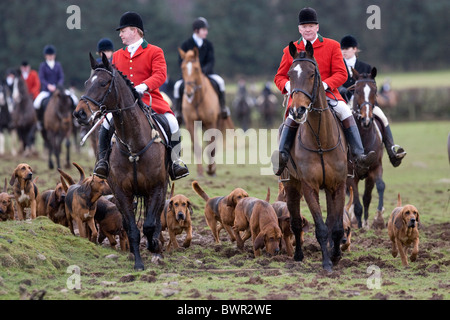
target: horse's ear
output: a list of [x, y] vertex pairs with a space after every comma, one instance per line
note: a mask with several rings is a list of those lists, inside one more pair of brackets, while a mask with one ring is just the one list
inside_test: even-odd
[[298, 52], [297, 48], [292, 41], [289, 44], [289, 51], [292, 57], [295, 58], [295, 56]]
[[376, 79], [375, 78], [377, 74], [377, 70], [376, 67], [373, 67], [371, 71], [371, 75], [372, 79]]
[[314, 50], [311, 42], [309, 41], [307, 41], [307, 43], [305, 47], [305, 50], [309, 56], [310, 54], [311, 58], [314, 54]]
[[105, 54], [106, 53], [102, 52], [102, 61], [104, 66], [108, 71], [110, 68], [110, 64], [109, 60]]
[[182, 49], [178, 47], [178, 51], [180, 56], [182, 60], [184, 60], [186, 52], [182, 50]]
[[194, 51], [193, 49], [194, 53], [194, 58], [198, 58], [199, 56], [199, 51], [197, 47], [194, 47]]
[[358, 70], [356, 70], [352, 67], [351, 66], [352, 74], [353, 79], [357, 80], [358, 79], [360, 75], [357, 71]]
[[93, 69], [94, 70], [97, 64], [96, 60], [94, 58], [91, 53], [91, 52], [89, 53], [90, 59], [91, 69]]

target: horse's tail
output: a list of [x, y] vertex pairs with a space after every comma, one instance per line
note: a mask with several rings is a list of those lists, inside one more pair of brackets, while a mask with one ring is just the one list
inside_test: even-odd
[[76, 167], [79, 172], [80, 176], [80, 178], [78, 184], [81, 184], [82, 180], [83, 182], [85, 178], [85, 174], [83, 168], [75, 162], [71, 163]]
[[351, 185], [349, 188], [349, 198], [348, 202], [346, 206], [346, 212], [350, 212], [350, 208], [353, 203], [353, 189]]
[[397, 206], [397, 207], [401, 207], [402, 205], [401, 196], [400, 198], [400, 193], [398, 193]]
[[208, 195], [205, 192], [199, 185], [197, 181], [193, 181], [192, 183], [192, 187], [195, 192], [206, 201], [208, 201], [210, 199]]
[[270, 187], [268, 187], [267, 195], [266, 196], [266, 200], [264, 201], [269, 202], [270, 202]]
[[66, 179], [69, 185], [74, 185], [75, 183], [75, 182], [71, 176], [59, 168], [56, 169], [59, 171], [59, 172], [62, 178]]

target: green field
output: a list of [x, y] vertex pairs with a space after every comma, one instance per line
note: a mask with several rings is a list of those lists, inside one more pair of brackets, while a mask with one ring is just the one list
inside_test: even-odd
[[[384, 155], [385, 221], [396, 204], [397, 192], [401, 194], [404, 203], [413, 203], [419, 210], [422, 225], [418, 259], [406, 269], [402, 267], [400, 259], [391, 257], [387, 230], [353, 230], [352, 252], [344, 253], [343, 258], [330, 275], [321, 271], [321, 255], [314, 233], [314, 228], [305, 234], [304, 261], [299, 263], [283, 254], [273, 257], [254, 258], [250, 240], [248, 240], [242, 253], [228, 239], [226, 233], [221, 231], [221, 245], [215, 245], [210, 231], [205, 222], [203, 212], [205, 203], [191, 188], [192, 181], [197, 180], [194, 165], [190, 166], [191, 176], [175, 183], [175, 192], [187, 195], [194, 205], [194, 237], [189, 249], [164, 254], [163, 264], [151, 264], [151, 255], [141, 248], [146, 268], [144, 272], [133, 272], [133, 257], [102, 245], [97, 245], [72, 235], [67, 228], [54, 224], [44, 217], [31, 221], [15, 221], [0, 223], [0, 300], [27, 299], [45, 292], [44, 299], [52, 300], [69, 299], [120, 299], [124, 300], [145, 299], [207, 300], [222, 299], [300, 299], [304, 300], [331, 299], [403, 299], [450, 299], [450, 206], [450, 168], [447, 153], [447, 137], [450, 131], [450, 122], [434, 122], [392, 123], [392, 129], [396, 142], [405, 148], [408, 154], [400, 167], [394, 169]], [[264, 198], [270, 186], [273, 201], [276, 197], [277, 179], [270, 175], [261, 175], [261, 164], [240, 164], [218, 165], [218, 177], [197, 179], [200, 184], [210, 197], [227, 195], [235, 187], [244, 188], [252, 196]], [[45, 157], [30, 159], [5, 156], [0, 161], [0, 178], [9, 180], [13, 170], [19, 162], [29, 162], [39, 178], [37, 184], [41, 192], [54, 187], [59, 178], [57, 171], [47, 169]], [[88, 173], [92, 170], [94, 162], [85, 147], [80, 153], [72, 152], [73, 160], [81, 164]], [[312, 219], [303, 200], [300, 209], [311, 224]], [[377, 199], [374, 192], [369, 220], [373, 220]], [[251, 146], [249, 154], [260, 152], [253, 139], [247, 145]], [[70, 271], [76, 265], [80, 271], [79, 278]], [[379, 278], [374, 275], [369, 267], [377, 269]], [[66, 170], [76, 177], [76, 168]], [[376, 288], [376, 279], [380, 279], [380, 287]], [[78, 282], [81, 288], [71, 289]], [[235, 152], [243, 152], [242, 147]], [[322, 197], [322, 208], [325, 203]]]

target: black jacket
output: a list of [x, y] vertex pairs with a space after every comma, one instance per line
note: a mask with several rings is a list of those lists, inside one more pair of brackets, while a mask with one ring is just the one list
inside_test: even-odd
[[[184, 51], [193, 50], [196, 46], [199, 50], [199, 58], [203, 73], [206, 75], [214, 74], [213, 70], [215, 61], [214, 56], [214, 49], [212, 44], [209, 40], [205, 39], [203, 40], [203, 44], [201, 48], [198, 47], [192, 36], [189, 39], [182, 43], [181, 48]], [[181, 67], [182, 60], [179, 56], [179, 64]]]
[[[339, 88], [339, 91], [343, 97], [346, 101], [349, 101], [353, 93], [345, 89], [355, 84], [355, 80], [353, 78], [350, 74], [344, 58], [344, 62], [347, 68], [348, 77], [346, 82]], [[355, 63], [355, 65], [354, 69], [359, 73], [369, 73], [370, 75], [372, 67], [368, 64], [357, 59]]]

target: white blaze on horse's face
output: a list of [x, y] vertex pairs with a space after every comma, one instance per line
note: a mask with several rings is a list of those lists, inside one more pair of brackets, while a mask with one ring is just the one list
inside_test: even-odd
[[300, 65], [301, 64], [297, 64], [297, 66], [295, 66], [293, 70], [297, 72], [297, 76], [299, 80], [302, 72], [302, 69]]
[[371, 90], [371, 89], [368, 84], [366, 84], [363, 90], [364, 92], [364, 97], [366, 104], [365, 103], [366, 111], [366, 117], [365, 122], [366, 120], [366, 125], [368, 125], [370, 121], [369, 112], [370, 111], [369, 108], [370, 107], [369, 104], [370, 103], [369, 98]]
[[192, 62], [188, 62], [186, 66], [187, 68], [188, 76], [191, 76], [192, 75], [192, 71], [193, 67]]
[[94, 83], [96, 80], [98, 76], [96, 75], [92, 77], [91, 82], [92, 83]]

